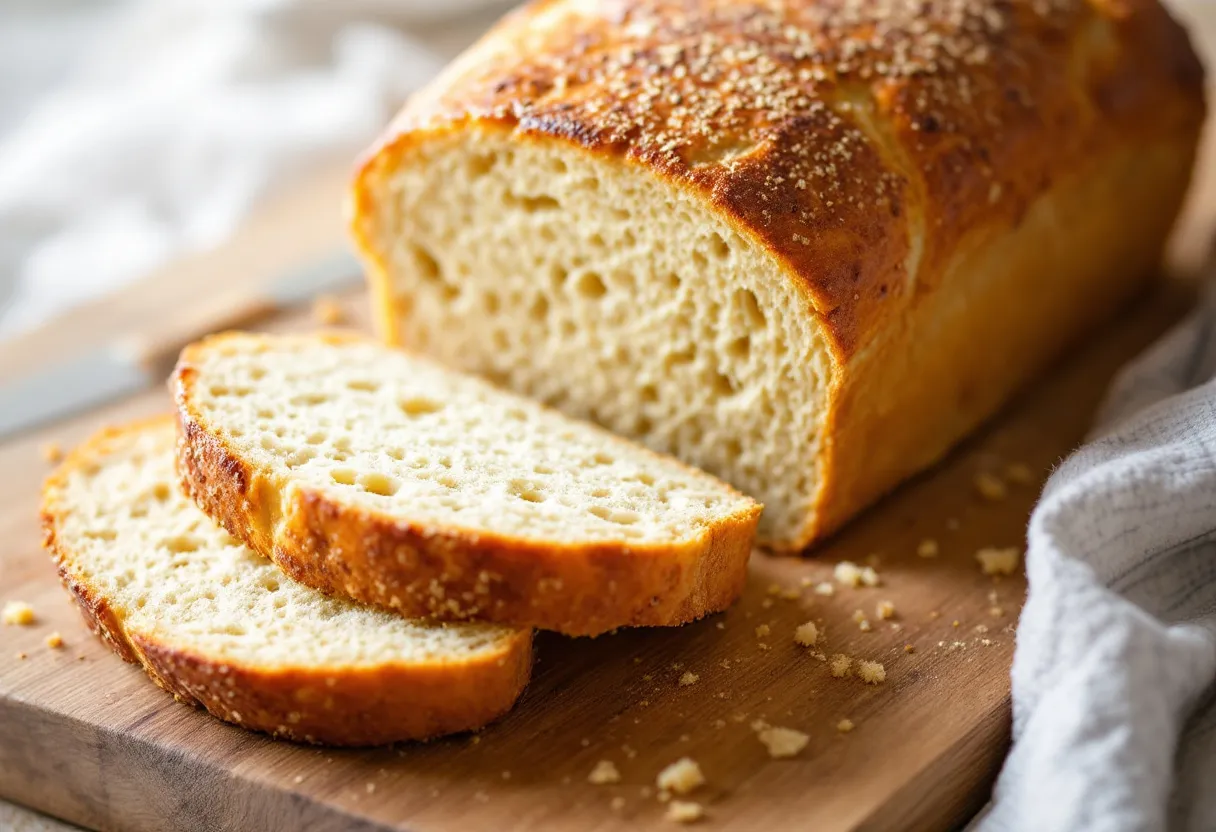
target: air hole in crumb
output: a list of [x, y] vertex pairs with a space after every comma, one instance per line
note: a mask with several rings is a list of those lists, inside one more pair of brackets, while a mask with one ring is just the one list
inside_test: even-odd
[[639, 391], [639, 397], [642, 403], [655, 403], [658, 399], [657, 389], [655, 385], [651, 384], [646, 384], [641, 387]]
[[343, 485], [354, 485], [357, 478], [356, 472], [350, 469], [341, 468], [331, 470], [330, 475], [333, 482]]
[[368, 392], [375, 392], [379, 390], [379, 385], [376, 381], [355, 379], [347, 382], [347, 388], [352, 390]]
[[668, 370], [679, 365], [686, 365], [692, 363], [695, 357], [695, 352], [691, 347], [670, 352], [664, 359], [664, 368]]
[[97, 530], [89, 530], [84, 533], [85, 538], [100, 540], [108, 542], [114, 541], [118, 535], [114, 530], [108, 529], [99, 529]]
[[316, 392], [297, 395], [290, 400], [291, 405], [305, 405], [314, 406], [328, 402], [332, 398], [327, 394]]
[[303, 448], [292, 453], [286, 460], [286, 464], [288, 468], [295, 468], [300, 466], [312, 459], [316, 456], [316, 452], [310, 448]]
[[246, 632], [245, 628], [233, 623], [228, 623], [217, 627], [217, 632], [227, 635], [236, 636], [244, 636]]
[[549, 165], [551, 172], [558, 175], [562, 175], [568, 173], [568, 167], [564, 160], [557, 158], [552, 158]]
[[260, 446], [265, 450], [274, 450], [278, 447], [277, 439], [271, 434], [263, 434], [260, 439]]
[[480, 178], [489, 172], [493, 166], [495, 161], [493, 155], [483, 154], [475, 154], [467, 159], [466, 163], [467, 171], [471, 178]]
[[698, 271], [704, 271], [708, 266], [708, 259], [705, 254], [700, 251], [693, 251], [691, 257], [693, 264]]
[[403, 448], [392, 447], [394, 448], [389, 448], [384, 452], [392, 459], [399, 461], [403, 460], [405, 456], [405, 452]]
[[546, 318], [548, 314], [550, 305], [548, 298], [544, 295], [537, 295], [530, 306], [529, 313], [534, 320], [542, 320]]
[[442, 467], [447, 468], [451, 468], [453, 465], [453, 461], [451, 457], [446, 455], [438, 458], [438, 464]]
[[624, 509], [616, 509], [600, 506], [593, 506], [587, 510], [592, 514], [600, 518], [610, 522], [622, 525], [629, 525], [637, 523], [641, 517], [635, 511]]
[[250, 376], [252, 380], [257, 381], [262, 379], [266, 376], [266, 371], [264, 368], [255, 366], [250, 371]]
[[442, 486], [451, 489], [455, 489], [458, 487], [459, 483], [456, 477], [450, 474], [444, 474], [435, 478], [435, 482]]
[[710, 235], [710, 245], [712, 254], [719, 259], [726, 259], [730, 254], [730, 247], [724, 238], [719, 233], [715, 232]]
[[497, 293], [491, 291], [485, 293], [484, 300], [484, 304], [486, 311], [490, 314], [496, 314], [501, 309], [501, 301]]
[[606, 242], [602, 235], [598, 232], [594, 232], [588, 239], [588, 243], [592, 246], [598, 248], [606, 248]]
[[418, 245], [412, 245], [409, 249], [419, 275], [423, 280], [431, 282], [439, 282], [442, 278], [442, 270], [440, 264], [428, 250]]
[[372, 472], [359, 477], [359, 483], [367, 492], [383, 496], [393, 496], [399, 489], [399, 483], [391, 477], [378, 472]]
[[316, 445], [321, 444], [326, 440], [327, 436], [323, 431], [313, 431], [308, 434], [305, 440], [308, 444]]
[[737, 391], [736, 383], [730, 376], [716, 371], [713, 376], [713, 389], [716, 394], [724, 397], [734, 395]]
[[510, 345], [510, 340], [505, 331], [501, 330], [495, 330], [492, 334], [491, 339], [496, 349], [501, 352], [506, 351]]
[[727, 461], [733, 464], [739, 459], [743, 452], [742, 446], [739, 440], [733, 438], [726, 441], [724, 445], [724, 451]]
[[152, 489], [152, 494], [155, 499], [162, 502], [166, 500], [170, 497], [171, 491], [170, 486], [166, 483], [161, 482], [155, 484]]
[[269, 592], [277, 592], [281, 587], [279, 580], [273, 577], [266, 577], [261, 580], [260, 583], [263, 588]]
[[663, 281], [667, 288], [673, 290], [678, 289], [681, 284], [681, 278], [676, 272], [669, 272], [663, 277]]
[[256, 417], [260, 419], [270, 419], [274, 417], [273, 411], [264, 408], [256, 410]]
[[598, 190], [600, 186], [600, 180], [596, 177], [590, 177], [580, 181], [579, 186], [580, 187], [586, 190], [594, 191]]
[[590, 496], [603, 499], [611, 496], [611, 490], [604, 488], [601, 488], [590, 491]]
[[555, 470], [551, 467], [543, 463], [539, 463], [533, 466], [533, 471], [538, 474], [546, 475], [555, 473]]
[[209, 389], [210, 395], [219, 397], [228, 395], [231, 391], [227, 386], [221, 385], [212, 385]]
[[735, 301], [742, 311], [749, 325], [755, 328], [764, 328], [767, 323], [765, 315], [761, 308], [754, 292], [747, 289], [742, 289], [735, 292]]
[[192, 553], [197, 551], [200, 547], [200, 542], [194, 537], [187, 535], [179, 535], [166, 539], [163, 544], [164, 548], [173, 553]]
[[607, 289], [603, 279], [597, 272], [589, 271], [580, 275], [577, 280], [575, 286], [576, 291], [584, 297], [591, 298], [599, 298], [606, 294]]
[[740, 360], [745, 360], [749, 357], [751, 341], [750, 336], [744, 335], [731, 341], [727, 349], [728, 354], [733, 358]]
[[514, 205], [520, 207], [527, 213], [537, 213], [556, 210], [561, 207], [561, 203], [550, 195], [524, 196], [508, 193], [505, 199], [508, 205]]
[[424, 397], [413, 397], [411, 398], [402, 400], [399, 404], [401, 411], [409, 416], [417, 416], [437, 412], [443, 409], [443, 404], [435, 400]]
[[508, 485], [508, 491], [514, 496], [527, 502], [538, 503], [545, 501], [546, 495], [533, 483], [523, 480], [512, 480]]
[[654, 429], [653, 421], [648, 417], [643, 415], [637, 417], [635, 421], [634, 429], [640, 436], [648, 436]]
[[596, 452], [593, 456], [593, 462], [598, 465], [612, 465], [615, 461], [613, 457], [603, 452]]

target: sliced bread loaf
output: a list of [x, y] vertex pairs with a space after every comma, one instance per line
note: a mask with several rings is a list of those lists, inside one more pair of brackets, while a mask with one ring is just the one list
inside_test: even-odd
[[287, 579], [277, 568], [224, 532], [178, 491], [173, 463], [174, 427], [170, 417], [99, 433], [68, 458], [46, 482], [42, 511], [46, 544], [55, 558], [62, 578], [93, 629], [124, 659], [141, 664], [153, 681], [180, 700], [202, 706], [222, 720], [295, 740], [340, 745], [364, 745], [423, 738], [480, 727], [509, 709], [527, 682], [531, 661], [530, 632], [481, 624], [449, 625], [421, 622], [332, 598]]
[[708, 475], [475, 379], [361, 338], [337, 335], [273, 336], [226, 334], [205, 340], [184, 350], [173, 380], [179, 419], [178, 468], [184, 487], [207, 513], [303, 583], [413, 615], [479, 619], [578, 634], [596, 634], [627, 625], [676, 625], [725, 608], [740, 595], [761, 506]]

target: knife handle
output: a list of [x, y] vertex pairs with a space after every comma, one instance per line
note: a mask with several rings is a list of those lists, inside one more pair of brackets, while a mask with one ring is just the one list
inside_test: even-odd
[[242, 289], [227, 291], [201, 297], [173, 315], [149, 322], [138, 330], [127, 334], [116, 346], [148, 371], [166, 370], [172, 367], [182, 349], [190, 343], [213, 332], [246, 326], [280, 311], [278, 305], [264, 296]]

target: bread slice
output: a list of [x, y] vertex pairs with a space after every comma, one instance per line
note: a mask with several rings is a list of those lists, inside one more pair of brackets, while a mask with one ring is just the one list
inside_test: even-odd
[[168, 416], [100, 432], [67, 458], [46, 482], [42, 512], [46, 544], [53, 554], [62, 579], [93, 629], [125, 660], [141, 664], [152, 680], [183, 702], [200, 705], [219, 718], [245, 727], [300, 741], [339, 745], [368, 745], [423, 738], [480, 727], [508, 710], [527, 683], [531, 662], [530, 632], [481, 624], [448, 625], [416, 621], [325, 596], [286, 578], [270, 563], [235, 540], [205, 516], [177, 488], [173, 462], [175, 427]]
[[475, 379], [358, 337], [341, 335], [273, 336], [227, 334], [205, 340], [184, 350], [173, 380], [179, 419], [178, 469], [185, 488], [206, 512], [304, 584], [417, 616], [472, 618], [589, 636], [627, 625], [677, 625], [725, 608], [741, 594], [760, 506], [712, 477]]

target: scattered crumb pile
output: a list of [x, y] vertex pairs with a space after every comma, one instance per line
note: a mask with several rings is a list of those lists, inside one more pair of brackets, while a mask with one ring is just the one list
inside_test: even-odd
[[984, 574], [989, 575], [1012, 575], [1018, 568], [1021, 556], [1019, 549], [1015, 547], [1001, 548], [990, 547], [981, 549], [975, 553], [976, 558], [979, 563]]
[[621, 779], [620, 774], [614, 763], [608, 760], [600, 760], [592, 770], [588, 777], [588, 782], [595, 785], [601, 785], [618, 783]]
[[660, 771], [656, 779], [656, 786], [662, 791], [678, 794], [687, 794], [705, 783], [705, 778], [698, 764], [690, 758], [684, 757], [669, 765]]
[[37, 621], [33, 608], [27, 603], [20, 601], [8, 601], [3, 608], [2, 618], [5, 625], [28, 626], [33, 624]]
[[770, 757], [774, 759], [778, 759], [794, 757], [804, 749], [809, 741], [809, 736], [803, 732], [788, 728], [780, 727], [767, 727], [757, 732], [757, 737], [766, 748]]
[[699, 676], [691, 671], [685, 671], [680, 678], [678, 684], [682, 687], [690, 686], [696, 684], [699, 680]]

